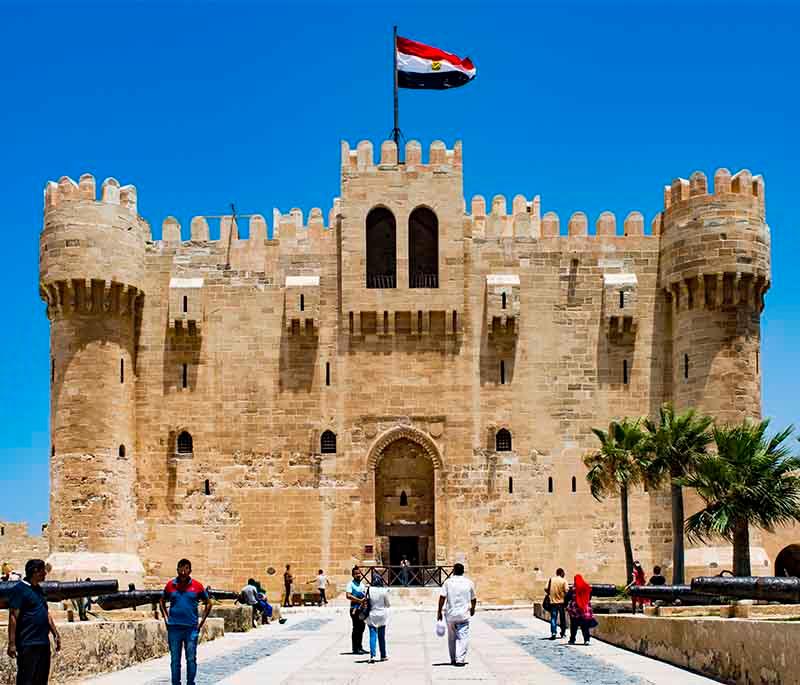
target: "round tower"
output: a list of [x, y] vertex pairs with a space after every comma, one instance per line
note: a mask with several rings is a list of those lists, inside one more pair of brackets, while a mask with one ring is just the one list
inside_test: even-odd
[[96, 199], [94, 177], [85, 174], [77, 184], [67, 176], [45, 188], [44, 226], [40, 238], [40, 294], [46, 302], [50, 322], [51, 432], [50, 562], [55, 579], [116, 577], [122, 582], [142, 582], [144, 571], [137, 551], [136, 506], [134, 497], [136, 340], [143, 297], [145, 243], [150, 238], [148, 225], [137, 213], [135, 188], [108, 178], [103, 184], [100, 201]]
[[[665, 208], [661, 218], [660, 284], [671, 303], [667, 332], [671, 342], [671, 399], [677, 411], [692, 407], [710, 415], [722, 424], [760, 419], [761, 409], [760, 318], [766, 292], [770, 285], [770, 231], [765, 221], [764, 180], [744, 169], [732, 177], [726, 168], [715, 173], [713, 193], [709, 190], [705, 175], [696, 171], [689, 180], [677, 179], [665, 189]], [[686, 574], [713, 572], [715, 562], [721, 568], [729, 568], [730, 546], [706, 547], [686, 545]], [[755, 573], [766, 557], [761, 548], [751, 550]], [[687, 493], [687, 515], [700, 504]]]

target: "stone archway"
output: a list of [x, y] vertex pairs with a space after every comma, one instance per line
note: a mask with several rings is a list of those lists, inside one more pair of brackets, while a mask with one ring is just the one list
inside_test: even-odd
[[440, 497], [442, 461], [439, 449], [427, 434], [411, 427], [397, 427], [378, 437], [369, 452], [367, 463], [373, 482], [375, 513], [375, 543], [376, 556], [383, 565], [399, 565], [402, 556], [406, 556], [412, 565], [435, 565], [443, 537], [440, 533], [439, 522], [443, 520], [441, 509], [444, 497]]
[[787, 576], [800, 577], [800, 544], [792, 544], [782, 549], [775, 559], [775, 576]]

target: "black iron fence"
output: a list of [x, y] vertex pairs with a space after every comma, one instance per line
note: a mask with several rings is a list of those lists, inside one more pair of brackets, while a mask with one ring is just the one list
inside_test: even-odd
[[384, 585], [394, 587], [440, 587], [453, 573], [453, 566], [410, 566], [375, 566], [361, 567], [362, 572], [368, 584], [374, 584], [375, 577], [380, 575]]
[[396, 274], [383, 274], [367, 273], [367, 287], [379, 289], [386, 288], [396, 288]]

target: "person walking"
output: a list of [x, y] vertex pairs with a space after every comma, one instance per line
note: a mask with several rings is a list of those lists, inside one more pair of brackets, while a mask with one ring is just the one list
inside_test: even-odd
[[464, 575], [464, 566], [460, 563], [456, 563], [453, 568], [453, 574], [442, 586], [438, 603], [437, 621], [442, 621], [444, 616], [447, 626], [448, 642], [451, 664], [460, 667], [465, 667], [469, 641], [469, 625], [470, 617], [474, 616], [476, 603], [476, 596], [473, 582]]
[[590, 629], [598, 625], [593, 615], [591, 604], [591, 587], [579, 573], [574, 578], [574, 584], [567, 594], [567, 611], [570, 616], [570, 633], [569, 644], [574, 644], [578, 629], [580, 628], [585, 645], [590, 644]]
[[321, 607], [323, 604], [327, 605], [328, 603], [326, 596], [326, 589], [329, 584], [329, 579], [324, 573], [323, 569], [319, 569], [318, 574], [316, 578], [308, 582], [308, 584], [316, 583], [319, 595], [319, 606]]
[[346, 598], [351, 601], [350, 608], [350, 614], [352, 623], [351, 644], [353, 654], [366, 654], [367, 652], [363, 648], [363, 635], [365, 627], [365, 621], [361, 618], [360, 614], [362, 607], [365, 603], [368, 585], [364, 580], [358, 565], [352, 568], [352, 578], [346, 588]]
[[291, 568], [290, 564], [286, 564], [285, 571], [283, 575], [284, 583], [284, 590], [285, 588], [283, 607], [291, 607], [291, 596], [293, 580], [293, 576], [291, 572]]
[[[644, 571], [639, 561], [638, 560], [633, 562], [633, 580], [627, 585], [625, 589], [628, 590], [634, 585], [638, 587], [646, 585], [646, 579]], [[633, 611], [632, 613], [637, 614], [637, 605], [643, 614], [644, 604], [649, 604], [649, 601], [635, 596], [631, 596]]]
[[[166, 584], [160, 600], [160, 606], [167, 628], [168, 642], [171, 659], [171, 685], [181, 685], [181, 650], [185, 652], [187, 677], [186, 685], [195, 685], [195, 680], [197, 668], [196, 653], [199, 636], [211, 610], [212, 606], [208, 593], [202, 584], [191, 577], [192, 566], [188, 559], [181, 559], [177, 565], [177, 576]], [[203, 616], [199, 619], [198, 603], [202, 601], [205, 605]], [[165, 605], [169, 601], [169, 611]]]
[[373, 577], [373, 583], [367, 590], [366, 597], [370, 608], [366, 623], [369, 627], [370, 639], [370, 658], [369, 663], [374, 663], [376, 655], [376, 642], [379, 647], [381, 661], [387, 661], [386, 638], [386, 629], [390, 604], [388, 588], [385, 586], [383, 578], [379, 573]]
[[548, 580], [548, 584], [546, 589], [546, 593], [550, 601], [550, 607], [549, 611], [550, 617], [551, 641], [557, 639], [557, 632], [560, 619], [560, 634], [561, 638], [565, 637], [566, 630], [565, 598], [568, 587], [565, 578], [565, 573], [563, 568], [558, 568], [555, 575]]
[[10, 592], [9, 603], [8, 637], [7, 654], [17, 662], [16, 685], [47, 685], [49, 678], [51, 654], [50, 636], [52, 632], [56, 652], [60, 651], [61, 645], [60, 635], [49, 612], [46, 598], [40, 584], [45, 580], [47, 573], [44, 560], [32, 559], [25, 564], [25, 578], [17, 582]]

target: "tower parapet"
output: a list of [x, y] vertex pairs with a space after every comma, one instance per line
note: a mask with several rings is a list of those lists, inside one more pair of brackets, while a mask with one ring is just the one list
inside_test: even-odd
[[150, 236], [148, 224], [137, 215], [137, 194], [134, 186], [120, 186], [116, 179], [107, 179], [102, 186], [101, 197], [97, 199], [94, 177], [86, 174], [77, 183], [68, 177], [46, 185], [43, 229], [40, 238], [40, 290], [51, 324], [51, 491], [50, 560], [55, 578], [113, 577], [140, 583], [144, 570], [137, 553], [136, 512], [134, 496], [136, 440], [135, 423], [135, 396], [137, 319], [143, 302], [145, 245]]

